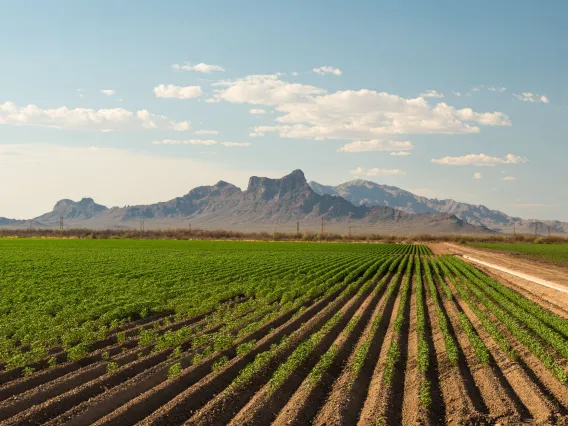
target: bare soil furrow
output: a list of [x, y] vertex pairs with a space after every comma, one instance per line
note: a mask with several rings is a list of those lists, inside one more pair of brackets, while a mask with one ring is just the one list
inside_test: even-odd
[[413, 284], [410, 295], [409, 331], [408, 334], [408, 351], [406, 369], [404, 376], [404, 393], [402, 405], [402, 424], [408, 425], [428, 423], [428, 419], [422, 411], [419, 399], [419, 394], [420, 380], [418, 368], [418, 351], [416, 307], [415, 287], [416, 283]]
[[[36, 421], [44, 421], [62, 413], [71, 407], [75, 406], [108, 390], [149, 369], [167, 361], [174, 349], [169, 348], [152, 354], [151, 347], [136, 348], [110, 360], [117, 365], [118, 370], [111, 374], [106, 374], [109, 362], [99, 362], [95, 368], [87, 367], [55, 381], [12, 399], [5, 401], [0, 407], [0, 419], [5, 419], [21, 411], [19, 418]], [[191, 346], [191, 341], [181, 346], [182, 351], [187, 351]], [[221, 324], [207, 331], [213, 332], [219, 329]], [[190, 359], [192, 353], [183, 355]]]
[[442, 393], [445, 410], [445, 424], [454, 425], [462, 424], [467, 421], [470, 416], [480, 417], [481, 413], [477, 410], [467, 390], [461, 373], [458, 366], [452, 364], [448, 358], [442, 332], [439, 326], [436, 314], [436, 309], [431, 297], [428, 297], [427, 304], [428, 317], [432, 328], [432, 340], [434, 348], [438, 367], [438, 376]]
[[[53, 355], [56, 361], [56, 366], [51, 369], [47, 359], [31, 365], [29, 367], [34, 368], [36, 373], [29, 377], [22, 377], [23, 372], [23, 368], [18, 368], [10, 371], [0, 372], [0, 401], [18, 393], [55, 379], [67, 374], [72, 371], [102, 360], [103, 353], [109, 352], [110, 356], [114, 356], [124, 350], [128, 350], [136, 346], [138, 342], [138, 338], [134, 337], [142, 330], [152, 329], [155, 324], [159, 324], [164, 319], [159, 319], [155, 321], [129, 330], [124, 336], [127, 340], [119, 343], [117, 335], [105, 339], [94, 343], [89, 346], [91, 353], [87, 356], [76, 361], [68, 361], [68, 355], [65, 350]], [[165, 326], [160, 327], [155, 331], [159, 334], [169, 331], [175, 331], [185, 326], [193, 325], [198, 326], [204, 320], [205, 314], [200, 316], [182, 320]]]
[[[0, 401], [22, 393], [28, 390], [57, 379], [82, 368], [103, 362], [106, 355], [113, 357], [138, 346], [139, 338], [137, 337], [132, 339], [116, 344], [111, 347], [103, 347], [81, 359], [74, 361], [69, 361], [46, 370], [37, 373], [29, 377], [24, 377], [3, 385], [0, 389]], [[180, 321], [176, 323], [167, 325], [156, 330], [157, 336], [169, 331], [173, 332], [183, 327], [191, 325], [195, 328], [205, 324], [203, 320], [197, 321], [193, 318]], [[67, 357], [66, 352], [63, 356]]]
[[[520, 357], [518, 360], [514, 361], [507, 357], [496, 344], [488, 344], [487, 347], [490, 351], [499, 369], [522, 404], [519, 414], [522, 419], [527, 417], [527, 412], [530, 419], [534, 419], [538, 422], [547, 422], [554, 418], [554, 411], [560, 413], [562, 409], [554, 396], [547, 398], [548, 389], [534, 373], [539, 370], [539, 376], [548, 376], [550, 383], [555, 382], [555, 386], [560, 384], [545, 368], [539, 360], [514, 338], [495, 317], [479, 303], [478, 308], [487, 314]], [[472, 313], [465, 307], [465, 303], [460, 303], [465, 313]], [[487, 335], [483, 340], [488, 343], [492, 341]], [[531, 365], [527, 365], [526, 359], [531, 359]], [[477, 332], [484, 335], [478, 327]]]
[[316, 372], [317, 376], [321, 376], [320, 380], [314, 385], [308, 376], [302, 383], [299, 388], [286, 403], [272, 424], [276, 426], [294, 425], [298, 426], [311, 423], [321, 408], [332, 387], [334, 381], [341, 373], [343, 367], [353, 348], [367, 326], [374, 318], [373, 314], [376, 310], [378, 303], [383, 303], [382, 298], [385, 290], [390, 280], [386, 276], [382, 289], [364, 303], [355, 315], [361, 317], [351, 334], [346, 329], [334, 342], [336, 353], [333, 360], [325, 370]]
[[[356, 385], [360, 387], [354, 390], [360, 395], [356, 398], [357, 412], [352, 414], [354, 425], [359, 417], [364, 418], [366, 400], [374, 399], [382, 384], [376, 381], [377, 376], [372, 374], [385, 359], [392, 338], [394, 323], [400, 302], [400, 288], [403, 277], [395, 276], [390, 284], [393, 288], [390, 297], [385, 297], [375, 309], [370, 322], [350, 356], [346, 367], [334, 383], [330, 395], [314, 421], [314, 424], [323, 424], [328, 421], [332, 424], [347, 424], [346, 408], [350, 405], [341, 399], [341, 394], [345, 391], [345, 398], [350, 399]], [[372, 339], [372, 345], [369, 349], [368, 354], [371, 359], [366, 361], [359, 375], [364, 374], [368, 376], [365, 382], [365, 389], [361, 389], [362, 382], [356, 384], [352, 369], [348, 367], [353, 365], [357, 352], [368, 339]], [[372, 322], [380, 320], [379, 326], [372, 337], [371, 333]], [[333, 413], [336, 406], [337, 412]]]
[[[262, 374], [256, 377], [243, 389], [234, 389], [230, 386], [211, 400], [184, 423], [190, 425], [215, 424], [227, 424], [250, 399], [270, 378], [277, 366], [291, 354], [295, 348], [312, 334], [317, 331], [334, 315], [338, 312], [343, 312], [339, 325], [335, 326], [330, 333], [331, 338], [326, 342], [329, 346], [348, 320], [363, 302], [372, 289], [369, 288], [364, 294], [354, 295], [347, 293], [342, 294], [317, 315], [308, 322], [299, 330], [289, 337], [290, 341], [286, 348], [276, 354], [266, 366]], [[173, 424], [168, 419], [167, 424]], [[160, 424], [164, 424], [162, 419]], [[152, 420], [150, 424], [155, 424]]]
[[[476, 357], [474, 349], [459, 324], [458, 312], [463, 312], [455, 300], [450, 301], [445, 298], [443, 302], [450, 321], [453, 325], [456, 332], [456, 337], [459, 344], [462, 349], [468, 368], [472, 375], [474, 381], [482, 396], [484, 404], [487, 408], [488, 412], [488, 418], [494, 421], [504, 418], [520, 420], [521, 414], [518, 409], [518, 405], [509, 396], [508, 392], [503, 388], [502, 384], [492, 367], [495, 363], [494, 359], [490, 359], [487, 365], [482, 364]], [[483, 341], [487, 345], [487, 339]]]
[[[69, 420], [68, 425], [79, 425], [93, 423], [100, 419], [101, 423], [120, 424], [127, 419], [134, 418], [133, 422], [141, 420], [210, 373], [212, 365], [222, 357], [235, 358], [236, 352], [234, 347], [220, 353], [216, 353], [206, 359], [202, 362], [183, 371], [181, 375], [168, 381], [167, 368], [148, 374], [144, 372], [144, 377], [134, 383], [126, 383], [94, 400], [87, 403], [80, 413], [76, 414]], [[262, 338], [257, 347], [263, 343], [269, 346], [277, 341], [285, 334], [323, 309], [336, 294], [333, 294], [311, 306], [299, 315], [294, 316], [298, 309], [287, 312], [271, 321], [252, 333], [236, 341], [236, 345]], [[277, 329], [270, 334], [272, 328]]]
[[[32, 407], [10, 421], [19, 422], [22, 418], [27, 421], [42, 422], [68, 411], [59, 421], [69, 418], [74, 414], [82, 411], [86, 401], [99, 395], [131, 379], [135, 381], [141, 378], [136, 376], [143, 373], [147, 375], [151, 373], [156, 376], [167, 374], [168, 367], [175, 362], [179, 362], [185, 365], [190, 365], [193, 356], [199, 348], [192, 349], [193, 342], [191, 339], [180, 345], [182, 355], [180, 359], [169, 359], [175, 349], [167, 348], [157, 352], [153, 352], [153, 346], [138, 348], [110, 360], [115, 364], [116, 371], [106, 375], [108, 362], [101, 363], [96, 369], [101, 373], [98, 378], [85, 382], [82, 370], [47, 385], [38, 388], [37, 392], [30, 391], [28, 395], [24, 394], [22, 398], [18, 398], [6, 407], [0, 406], [3, 410], [0, 415], [4, 418], [19, 410]], [[193, 335], [193, 339], [216, 332], [223, 327], [225, 323], [221, 323]], [[257, 316], [250, 316], [246, 310], [234, 318], [246, 318], [248, 323], [262, 317], [267, 313], [261, 311]], [[236, 332], [246, 326], [246, 321], [232, 331]], [[91, 373], [87, 367], [86, 372]]]
[[[309, 358], [275, 391], [270, 386], [270, 382], [262, 388], [236, 416], [231, 420], [230, 425], [237, 426], [245, 424], [250, 425], [261, 425], [273, 423], [278, 413], [294, 399], [295, 393], [324, 353], [328, 350], [332, 343], [341, 345], [342, 332], [334, 342], [330, 342], [334, 334], [329, 332], [329, 335]], [[364, 324], [368, 322], [379, 297], [382, 292], [374, 294], [372, 291], [367, 298], [352, 317], [358, 320], [359, 329], [358, 336], [364, 329]], [[296, 423], [302, 419], [304, 424], [311, 422], [316, 413], [314, 409], [311, 416], [307, 416], [307, 399], [294, 402], [295, 409], [304, 412], [300, 417], [296, 411], [292, 417]], [[313, 407], [318, 407], [320, 403], [312, 396], [309, 404]], [[324, 389], [318, 383], [317, 387], [321, 394], [325, 395]], [[346, 318], [342, 323], [347, 324], [350, 319]], [[355, 339], [351, 337], [350, 342], [354, 343]]]

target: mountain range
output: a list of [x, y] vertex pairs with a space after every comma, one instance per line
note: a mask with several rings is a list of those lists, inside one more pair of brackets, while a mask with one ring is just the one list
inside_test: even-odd
[[486, 227], [470, 223], [449, 212], [427, 211], [418, 214], [388, 205], [381, 205], [372, 200], [368, 202], [354, 202], [340, 195], [336, 189], [313, 183], [309, 185], [302, 170], [297, 170], [279, 179], [252, 176], [245, 191], [223, 180], [212, 186], [201, 186], [193, 189], [183, 196], [155, 204], [108, 208], [95, 202], [92, 198], [84, 198], [77, 202], [66, 199], [57, 202], [52, 211], [27, 221], [0, 218], [0, 228], [16, 228], [28, 226], [58, 228], [61, 216], [66, 227], [92, 228], [137, 229], [143, 221], [145, 229], [158, 228], [181, 228], [189, 225], [209, 229], [227, 228], [239, 230], [264, 230], [295, 231], [298, 225], [303, 230], [320, 231], [322, 223], [329, 232], [346, 232], [348, 228], [356, 228], [356, 232], [398, 233], [413, 234], [424, 232], [435, 233], [482, 233], [493, 232]]
[[302, 230], [321, 231], [322, 222], [327, 231], [342, 232], [352, 229], [356, 232], [399, 233], [412, 234], [425, 232], [432, 233], [534, 233], [536, 225], [539, 234], [550, 232], [554, 234], [568, 234], [568, 223], [557, 221], [532, 221], [510, 216], [504, 213], [482, 206], [458, 202], [450, 199], [440, 200], [423, 197], [393, 186], [381, 185], [371, 181], [355, 180], [335, 186], [326, 186], [313, 181], [308, 183], [302, 171], [297, 170], [279, 179], [252, 176], [245, 191], [227, 182], [221, 181], [212, 186], [201, 186], [193, 189], [183, 196], [167, 201], [153, 204], [110, 208], [97, 203], [91, 198], [84, 198], [77, 202], [67, 199], [59, 200], [50, 212], [29, 220], [8, 219], [0, 217], [0, 228], [44, 227], [49, 228], [58, 228], [62, 217], [66, 227], [92, 228], [137, 229], [143, 223], [144, 229], [159, 228], [178, 228], [190, 225], [207, 229], [225, 228], [254, 231], [295, 231], [299, 225]]
[[493, 210], [483, 205], [476, 205], [459, 202], [449, 199], [440, 200], [423, 197], [393, 186], [381, 185], [371, 181], [357, 179], [335, 186], [326, 186], [313, 181], [309, 183], [315, 193], [339, 196], [349, 201], [355, 205], [378, 206], [388, 206], [412, 214], [435, 213], [444, 213], [453, 215], [472, 225], [482, 226], [497, 232], [511, 233], [515, 232], [522, 233], [534, 233], [536, 227], [539, 234], [547, 234], [549, 227], [552, 234], [563, 234], [568, 232], [568, 223], [557, 221], [534, 221], [511, 216], [497, 210]]

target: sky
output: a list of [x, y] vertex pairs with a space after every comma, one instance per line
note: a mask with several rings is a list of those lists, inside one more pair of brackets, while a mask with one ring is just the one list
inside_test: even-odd
[[90, 197], [109, 207], [164, 201], [185, 194], [194, 187], [226, 180], [245, 189], [250, 175], [279, 177], [301, 168], [308, 179], [332, 186], [358, 178], [396, 186], [424, 196], [485, 205], [518, 217], [568, 220], [566, 118], [568, 111], [568, 26], [568, 2], [523, 0], [477, 1], [283, 1], [114, 1], [60, 0], [52, 2], [0, 0], [0, 208], [0, 217], [31, 218], [50, 210], [58, 199]]

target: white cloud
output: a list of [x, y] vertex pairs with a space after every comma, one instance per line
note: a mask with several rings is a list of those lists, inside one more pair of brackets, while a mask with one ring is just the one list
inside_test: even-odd
[[537, 103], [549, 103], [549, 99], [546, 96], [529, 92], [523, 92], [520, 94], [513, 94], [514, 97], [524, 102]]
[[455, 96], [460, 97], [462, 96], [461, 92], [456, 91], [452, 91], [452, 92]]
[[313, 97], [310, 101], [285, 104], [275, 109], [286, 114], [277, 118], [281, 125], [256, 127], [254, 133], [278, 132], [281, 137], [307, 139], [372, 139], [386, 135], [401, 134], [457, 134], [478, 133], [481, 129], [471, 122], [484, 125], [507, 126], [512, 123], [505, 114], [499, 112], [489, 113], [477, 113], [468, 108], [457, 110], [443, 102], [432, 108], [423, 98], [407, 99], [394, 95], [366, 90], [339, 92], [328, 95]]
[[354, 170], [350, 171], [351, 174], [356, 175], [364, 175], [368, 177], [380, 176], [391, 175], [402, 175], [407, 174], [399, 169], [390, 169], [372, 168], [367, 170], [361, 167], [359, 167]]
[[505, 181], [515, 181], [516, 179], [515, 177], [507, 176], [502, 179]]
[[147, 110], [141, 110], [134, 112], [122, 108], [104, 109], [97, 110], [85, 108], [70, 109], [66, 107], [61, 107], [54, 109], [42, 109], [35, 105], [28, 105], [24, 107], [19, 107], [10, 101], [0, 105], [0, 124], [23, 125], [31, 125], [63, 129], [91, 130], [102, 131], [132, 130], [149, 129], [166, 129], [184, 131], [191, 129], [188, 121], [177, 122], [161, 115], [152, 114]]
[[246, 142], [224, 142], [221, 144], [227, 147], [247, 147], [251, 145], [250, 143]]
[[[414, 148], [413, 144], [409, 141], [376, 140], [370, 140], [368, 141], [357, 141], [349, 143], [337, 150], [340, 152], [360, 152], [383, 151], [406, 151], [411, 150]], [[406, 154], [397, 154], [401, 156]]]
[[76, 91], [77, 95], [81, 98], [84, 98], [84, 93], [83, 95], [84, 89], [80, 88], [78, 89], [76, 89]]
[[332, 67], [333, 66], [321, 66], [323, 67], [313, 68], [312, 70], [313, 72], [321, 75], [328, 74], [332, 74], [338, 76], [342, 75], [342, 71], [340, 69]]
[[104, 89], [100, 91], [103, 94], [107, 96], [112, 96], [116, 94], [117, 93], [116, 90], [112, 89]]
[[178, 86], [170, 84], [168, 85], [161, 84], [153, 89], [157, 97], [162, 98], [188, 99], [200, 97], [203, 93], [200, 86]]
[[206, 146], [218, 144], [215, 140], [203, 140], [199, 139], [179, 140], [166, 139], [162, 140], [156, 140], [151, 143], [158, 145], [208, 145]]
[[372, 177], [373, 176], [394, 175], [402, 175], [406, 174], [406, 173], [398, 169], [389, 169], [371, 168], [373, 169], [369, 169], [366, 173], [366, 176]]
[[266, 114], [266, 110], [262, 109], [250, 109], [249, 112], [252, 115], [259, 115]]
[[503, 157], [488, 156], [482, 153], [480, 154], [471, 154], [458, 157], [447, 157], [430, 160], [434, 163], [446, 165], [460, 165], [493, 166], [497, 164], [522, 164], [528, 162], [528, 159], [512, 154], [508, 154]]
[[84, 197], [93, 197], [96, 201], [109, 207], [116, 206], [146, 204], [169, 200], [187, 193], [189, 188], [213, 184], [221, 179], [246, 188], [250, 175], [278, 177], [290, 171], [283, 170], [244, 167], [239, 169], [227, 164], [219, 164], [212, 158], [201, 157], [197, 160], [181, 156], [177, 157], [144, 154], [131, 151], [108, 148], [93, 149], [39, 144], [10, 144], [3, 147], [10, 151], [18, 151], [21, 155], [0, 158], [0, 182], [12, 182], [17, 175], [18, 185], [0, 185], [0, 198], [2, 202], [0, 216], [12, 217], [24, 219], [38, 216], [51, 210], [56, 201], [65, 198], [79, 200]]
[[399, 151], [395, 152], [392, 152], [388, 155], [395, 156], [407, 156], [411, 155], [411, 153], [407, 151]]
[[217, 65], [211, 65], [203, 63], [200, 63], [196, 65], [192, 65], [186, 61], [183, 65], [177, 64], [172, 65], [173, 71], [191, 71], [205, 73], [210, 73], [216, 71], [222, 72], [226, 70], [222, 67]]
[[323, 140], [328, 139], [349, 139], [353, 140], [380, 139], [385, 135], [406, 134], [457, 134], [478, 133], [481, 128], [477, 125], [500, 126], [511, 126], [509, 118], [501, 112], [478, 113], [469, 108], [457, 109], [443, 102], [433, 106], [424, 98], [407, 99], [396, 95], [364, 89], [356, 91], [350, 90], [337, 92], [329, 94], [323, 89], [308, 85], [289, 83], [274, 75], [253, 75], [241, 79], [214, 83], [218, 88], [209, 102], [217, 102], [221, 100], [233, 103], [246, 103], [256, 105], [276, 106], [276, 112], [281, 113], [276, 119], [277, 125], [255, 127], [251, 135], [260, 136], [268, 132], [277, 132], [281, 137], [290, 138]]
[[212, 86], [221, 87], [223, 88], [215, 90], [214, 96], [210, 102], [216, 102], [222, 100], [233, 103], [244, 103], [266, 105], [276, 105], [296, 102], [307, 101], [308, 95], [323, 94], [325, 90], [312, 86], [295, 83], [289, 83], [281, 79], [275, 74], [269, 75], [251, 75], [242, 79], [222, 81], [213, 84]]
[[431, 89], [430, 89], [425, 92], [426, 93], [421, 93], [420, 96], [427, 98], [442, 98], [445, 96], [435, 90]]
[[291, 72], [291, 75], [294, 76], [298, 76], [298, 72]]
[[217, 135], [221, 132], [214, 130], [197, 130], [199, 131], [195, 131], [194, 134], [199, 135]]
[[475, 180], [476, 178], [477, 180], [482, 179], [482, 173], [480, 172], [476, 172], [476, 174], [475, 172], [473, 176]]
[[508, 90], [504, 87], [500, 87], [490, 86], [492, 87], [488, 87], [488, 91], [500, 93], [506, 92], [504, 91]]

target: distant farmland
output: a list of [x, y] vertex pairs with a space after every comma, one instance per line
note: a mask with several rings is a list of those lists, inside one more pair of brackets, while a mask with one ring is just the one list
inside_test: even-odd
[[273, 242], [0, 239], [0, 423], [11, 425], [47, 424], [148, 425], [268, 425], [484, 424], [532, 422], [555, 425], [565, 421], [567, 402], [568, 321], [530, 298], [526, 298], [454, 256], [435, 256], [425, 245]]
[[472, 243], [471, 245], [474, 247], [494, 250], [498, 250], [520, 255], [537, 260], [545, 260], [564, 265], [568, 265], [568, 244], [545, 244], [523, 243]]

